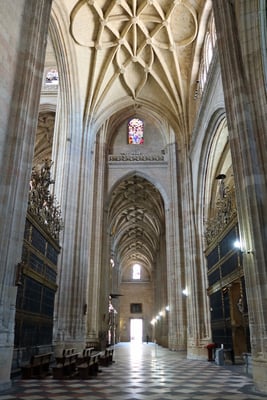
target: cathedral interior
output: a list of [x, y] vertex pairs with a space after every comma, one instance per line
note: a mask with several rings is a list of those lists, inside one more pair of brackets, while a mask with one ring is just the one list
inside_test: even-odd
[[207, 360], [207, 347], [230, 349], [236, 360], [248, 357], [255, 388], [267, 394], [267, 184], [267, 117], [267, 6], [265, 0], [15, 0], [1, 4], [0, 32], [1, 70], [0, 160], [1, 164], [0, 191], [1, 252], [0, 271], [0, 390], [9, 387], [12, 377], [32, 355], [74, 347], [79, 350], [92, 346], [100, 349], [140, 337], [141, 341], [149, 340], [175, 353], [184, 352], [189, 360]]

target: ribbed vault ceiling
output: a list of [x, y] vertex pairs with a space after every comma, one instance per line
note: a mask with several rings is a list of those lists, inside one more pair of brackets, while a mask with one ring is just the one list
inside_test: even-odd
[[202, 1], [191, 0], [78, 0], [72, 10], [70, 17], [70, 32], [75, 42], [80, 46], [89, 48], [92, 59], [90, 65], [87, 104], [87, 114], [101, 115], [101, 110], [106, 109], [122, 99], [131, 99], [142, 104], [149, 104], [158, 108], [162, 115], [172, 115], [174, 119], [181, 127], [185, 127], [185, 119], [188, 112], [188, 94], [192, 64], [193, 44], [199, 29], [197, 15]]
[[157, 189], [148, 181], [138, 176], [132, 176], [119, 184], [117, 188], [113, 191], [109, 209], [109, 221], [111, 240], [111, 250], [120, 266], [125, 267], [137, 262], [144, 266], [150, 271], [155, 262], [159, 245], [160, 236], [164, 233], [165, 220], [164, 217], [164, 207], [161, 195]]
[[[72, 54], [76, 59], [77, 74], [80, 87], [84, 89], [84, 124], [92, 122], [100, 126], [116, 116], [125, 119], [124, 110], [129, 108], [142, 110], [154, 115], [161, 121], [165, 121], [174, 128], [178, 141], [186, 139], [192, 111], [190, 97], [194, 80], [192, 70], [195, 75], [199, 62], [197, 54], [200, 50], [203, 38], [202, 13], [209, 0], [54, 0], [60, 5], [66, 3], [68, 7], [69, 32], [75, 45]], [[109, 208], [109, 224], [111, 236], [111, 249], [122, 266], [134, 262], [139, 262], [149, 268], [153, 265], [158, 251], [160, 236], [164, 229], [164, 208], [162, 198], [153, 185], [138, 176], [123, 181], [114, 191]]]

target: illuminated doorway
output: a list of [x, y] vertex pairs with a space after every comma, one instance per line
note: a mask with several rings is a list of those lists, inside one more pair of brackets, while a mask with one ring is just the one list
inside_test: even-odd
[[130, 332], [131, 342], [136, 342], [141, 343], [143, 338], [143, 320], [140, 318], [136, 319], [131, 319], [130, 328]]

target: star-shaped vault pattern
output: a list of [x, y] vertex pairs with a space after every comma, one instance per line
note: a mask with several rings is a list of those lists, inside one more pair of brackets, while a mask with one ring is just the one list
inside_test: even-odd
[[71, 35], [78, 45], [89, 47], [93, 52], [94, 61], [90, 76], [88, 99], [88, 106], [92, 113], [108, 95], [115, 92], [114, 88], [120, 80], [125, 92], [135, 100], [147, 96], [146, 86], [149, 86], [150, 93], [153, 87], [162, 94], [162, 101], [166, 102], [175, 114], [182, 112], [185, 104], [185, 70], [183, 66], [186, 52], [185, 48], [190, 47], [197, 33], [197, 21], [195, 9], [187, 0], [83, 0], [78, 1], [71, 14]]

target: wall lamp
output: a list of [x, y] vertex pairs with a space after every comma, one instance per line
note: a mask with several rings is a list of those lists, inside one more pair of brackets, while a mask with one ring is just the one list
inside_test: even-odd
[[241, 253], [244, 254], [242, 253], [249, 254], [253, 254], [254, 252], [254, 251], [250, 249], [245, 251], [241, 249], [241, 242], [238, 240], [237, 239], [234, 243], [234, 247], [240, 250]]
[[234, 247], [240, 250], [241, 250], [241, 244], [239, 240], [236, 240], [234, 243]]

